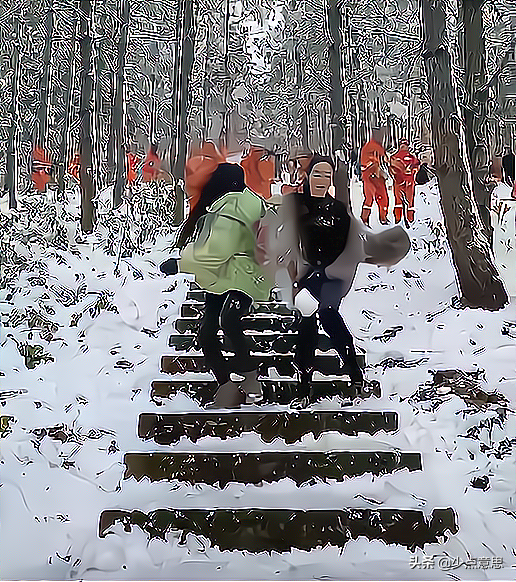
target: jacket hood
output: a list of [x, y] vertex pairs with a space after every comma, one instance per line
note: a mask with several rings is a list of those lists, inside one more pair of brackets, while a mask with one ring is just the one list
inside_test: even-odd
[[257, 215], [263, 216], [265, 212], [265, 203], [263, 199], [246, 187], [243, 192], [231, 192], [226, 194], [214, 202], [208, 209], [207, 213], [217, 213], [239, 221], [250, 227], [254, 224]]

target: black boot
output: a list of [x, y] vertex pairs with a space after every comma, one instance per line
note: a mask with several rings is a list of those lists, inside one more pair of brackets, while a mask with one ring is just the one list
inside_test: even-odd
[[293, 397], [294, 397], [291, 404], [293, 408], [305, 408], [309, 405], [313, 392], [311, 384], [312, 384], [313, 369], [308, 370], [298, 370], [298, 380]]

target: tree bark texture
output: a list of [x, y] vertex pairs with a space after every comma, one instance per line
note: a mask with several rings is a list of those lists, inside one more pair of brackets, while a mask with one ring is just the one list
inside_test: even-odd
[[184, 176], [188, 143], [187, 138], [188, 126], [187, 122], [189, 99], [189, 81], [194, 60], [194, 40], [195, 36], [194, 21], [194, 0], [182, 0], [182, 17], [183, 21], [181, 39], [181, 53], [179, 81], [177, 99], [178, 107], [177, 124], [178, 128], [176, 154], [173, 166], [173, 174], [175, 182], [174, 222], [177, 226], [183, 221], [185, 206], [185, 194], [181, 184], [184, 180]]
[[45, 21], [45, 45], [43, 57], [43, 68], [40, 87], [40, 102], [38, 114], [38, 125], [36, 141], [36, 145], [44, 149], [46, 139], [48, 123], [48, 105], [49, 93], [50, 69], [52, 49], [52, 42], [54, 23], [54, 12], [51, 6], [47, 13]]
[[462, 303], [470, 307], [497, 310], [502, 308], [508, 303], [508, 296], [494, 264], [492, 252], [485, 234], [468, 178], [468, 171], [464, 164], [461, 152], [461, 143], [463, 143], [460, 114], [457, 105], [452, 81], [451, 60], [446, 43], [446, 20], [443, 0], [421, 0], [425, 47], [423, 55], [432, 107], [432, 139], [437, 173], [441, 195], [441, 203], [447, 235], [462, 296]]
[[342, 24], [340, 0], [328, 0], [327, 13], [327, 18], [329, 30], [331, 38], [328, 46], [329, 58], [329, 64], [331, 79], [331, 91], [330, 95], [331, 103], [331, 145], [332, 155], [343, 147], [344, 133], [342, 124], [343, 114], [343, 100], [344, 96], [342, 82], [341, 61], [342, 39], [341, 28]]
[[80, 178], [81, 200], [81, 225], [83, 232], [91, 233], [93, 229], [96, 219], [93, 201], [95, 194], [95, 184], [93, 178], [92, 158], [93, 151], [92, 128], [91, 120], [92, 114], [93, 81], [92, 70], [91, 9], [91, 0], [81, 0], [80, 7], [80, 32], [81, 70], [81, 84], [80, 117], [81, 122], [80, 137]]
[[488, 182], [490, 162], [488, 143], [487, 110], [487, 99], [489, 91], [476, 92], [486, 81], [485, 46], [482, 13], [482, 6], [486, 0], [462, 0], [462, 18], [464, 29], [462, 42], [465, 75], [466, 103], [463, 109], [464, 113], [465, 128], [467, 149], [472, 172], [474, 196], [476, 201], [488, 240], [492, 243], [492, 230], [490, 216], [491, 193], [494, 187]]
[[20, 23], [18, 18], [14, 17], [13, 22], [13, 29], [11, 63], [12, 72], [10, 112], [11, 124], [9, 129], [8, 140], [6, 155], [6, 174], [4, 186], [4, 191], [8, 194], [9, 200], [9, 209], [17, 209], [16, 193], [18, 182], [18, 178], [17, 174], [18, 170], [17, 158], [18, 150], [18, 119], [19, 115], [17, 107], [19, 87], [20, 69]]
[[115, 183], [113, 193], [113, 205], [116, 209], [121, 203], [127, 173], [126, 170], [126, 159], [123, 136], [124, 74], [127, 47], [127, 43], [129, 20], [129, 0], [120, 0], [120, 35], [118, 45], [114, 105], [112, 111], [110, 150], [114, 156], [115, 160]]
[[75, 68], [74, 64], [76, 47], [75, 47], [77, 32], [77, 18], [75, 15], [72, 27], [72, 37], [70, 41], [70, 49], [68, 66], [65, 73], [63, 81], [65, 89], [63, 95], [65, 106], [65, 113], [59, 153], [59, 157], [57, 181], [58, 185], [58, 196], [60, 197], [64, 194], [65, 188], [65, 175], [67, 170], [68, 158], [68, 148], [72, 93], [72, 87], [75, 76]]

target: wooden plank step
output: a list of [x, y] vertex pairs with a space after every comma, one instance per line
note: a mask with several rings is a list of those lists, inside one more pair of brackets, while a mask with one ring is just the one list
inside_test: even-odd
[[[161, 357], [161, 372], [172, 374], [191, 372], [209, 372], [210, 370], [206, 365], [204, 355], [197, 353], [188, 353], [185, 355], [166, 355]], [[267, 376], [269, 368], [275, 368], [280, 376], [295, 376], [296, 371], [291, 354], [269, 354], [267, 353], [259, 354], [251, 352], [251, 357], [255, 366], [261, 376]], [[317, 371], [327, 375], [349, 375], [350, 369], [346, 364], [342, 364], [339, 358], [335, 355], [317, 354], [314, 359], [314, 369]], [[227, 353], [227, 359], [231, 370], [236, 370], [235, 363], [236, 356]]]
[[[247, 332], [246, 335], [252, 346], [253, 351], [265, 352], [272, 351], [280, 353], [293, 353], [298, 340], [298, 334], [294, 332], [287, 333], [273, 332], [257, 332], [253, 333]], [[196, 349], [197, 343], [195, 334], [172, 334], [169, 339], [169, 346], [181, 350]], [[328, 351], [332, 348], [329, 337], [323, 334], [319, 334], [318, 339], [318, 349], [322, 351]], [[232, 345], [228, 338], [220, 331], [219, 336], [225, 351], [232, 352]]]
[[[255, 302], [251, 308], [251, 314], [265, 314], [288, 315], [292, 315], [292, 310], [289, 309], [286, 303], [282, 302]], [[200, 317], [204, 312], [204, 303], [199, 301], [187, 301], [182, 304], [180, 312], [182, 317]]]
[[422, 470], [421, 454], [417, 452], [377, 451], [342, 451], [320, 452], [263, 451], [259, 452], [205, 452], [163, 453], [129, 452], [124, 455], [125, 472], [124, 479], [135, 478], [138, 482], [145, 478], [152, 482], [165, 481], [176, 481], [185, 482], [191, 485], [202, 484], [215, 485], [222, 489], [229, 483], [251, 484], [272, 483], [288, 478], [294, 481], [298, 487], [318, 481], [326, 482], [330, 480], [339, 482], [366, 474], [379, 476], [405, 469], [411, 472]]
[[[166, 381], [158, 380], [153, 381], [151, 385], [151, 400], [156, 404], [161, 405], [163, 399], [173, 397], [180, 392], [203, 406], [212, 402], [217, 386], [216, 380], [182, 380]], [[336, 396], [349, 400], [359, 397], [366, 398], [372, 395], [381, 396], [380, 391], [375, 392], [371, 390], [361, 393], [347, 380], [327, 380], [325, 381], [312, 381], [313, 401], [323, 397]], [[290, 404], [296, 397], [297, 381], [293, 379], [282, 379], [278, 380], [268, 379], [261, 379], [263, 394], [263, 404]]]
[[[243, 317], [242, 321], [244, 325], [244, 329], [256, 331], [277, 331], [284, 332], [297, 330], [297, 317], [293, 315], [269, 315], [255, 314]], [[182, 317], [175, 320], [175, 327], [178, 333], [184, 333], [190, 331], [197, 332], [200, 324], [200, 317]]]
[[[191, 286], [190, 290], [187, 291], [186, 300], [190, 301], [205, 302], [205, 291], [198, 287], [196, 288]], [[278, 302], [278, 290], [274, 288], [271, 292], [271, 297], [270, 302]]]
[[246, 551], [254, 553], [267, 552], [290, 552], [293, 548], [307, 551], [329, 545], [343, 548], [347, 542], [363, 536], [370, 540], [380, 540], [387, 544], [403, 545], [412, 551], [419, 547], [423, 549], [425, 544], [444, 543], [450, 535], [458, 532], [456, 512], [451, 508], [434, 509], [429, 519], [419, 510], [397, 509], [351, 509], [311, 510], [281, 509], [160, 509], [147, 513], [117, 509], [110, 509], [102, 512], [99, 522], [99, 537], [105, 537], [116, 524], [120, 523], [128, 534], [136, 525], [152, 539], [156, 538], [167, 542], [167, 534], [180, 533], [180, 543], [185, 543], [188, 533], [208, 539], [212, 547], [218, 547], [221, 551], [230, 550]]
[[245, 411], [221, 413], [216, 412], [171, 413], [167, 414], [140, 413], [138, 424], [138, 436], [144, 440], [152, 440], [161, 445], [169, 445], [177, 443], [183, 436], [194, 443], [204, 437], [214, 437], [222, 439], [237, 437], [249, 433], [257, 433], [264, 442], [270, 443], [279, 438], [288, 444], [300, 441], [303, 436], [311, 433], [317, 439], [322, 433], [333, 432], [350, 436], [356, 436], [361, 433], [374, 435], [380, 431], [393, 432], [398, 429], [398, 414], [394, 411], [383, 411], [342, 410], [338, 411], [302, 411], [256, 412]]

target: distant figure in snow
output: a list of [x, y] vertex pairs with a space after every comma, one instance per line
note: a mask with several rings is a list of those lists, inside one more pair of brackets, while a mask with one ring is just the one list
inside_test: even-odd
[[48, 181], [51, 181], [54, 174], [54, 167], [49, 157], [42, 148], [38, 147], [34, 148], [32, 163], [32, 178], [35, 188], [40, 192], [45, 192]]
[[350, 155], [351, 171], [351, 175], [354, 174], [357, 178], [357, 179], [361, 180], [361, 174], [359, 154], [357, 150], [353, 149], [352, 148]]
[[404, 138], [399, 141], [399, 149], [390, 159], [390, 172], [393, 177], [394, 183], [394, 193], [395, 199], [394, 212], [395, 222], [399, 223], [405, 213], [405, 221], [407, 226], [414, 221], [414, 203], [415, 181], [415, 175], [420, 165], [419, 161], [409, 150], [409, 141]]
[[501, 163], [503, 170], [503, 178], [504, 182], [512, 188], [515, 182], [515, 156], [511, 149], [512, 148], [506, 148], [506, 152], [502, 158]]
[[386, 186], [386, 181], [388, 174], [382, 166], [387, 164], [387, 160], [385, 151], [383, 144], [385, 137], [385, 128], [373, 128], [371, 139], [363, 146], [361, 153], [361, 167], [364, 197], [361, 216], [362, 222], [369, 227], [369, 219], [373, 203], [375, 200], [379, 210], [379, 219], [382, 225], [388, 224], [387, 216], [388, 208], [388, 196]]
[[494, 177], [495, 180], [499, 182], [503, 181], [503, 175], [502, 158], [499, 156], [494, 156], [492, 160], [491, 165], [489, 171], [490, 175]]

